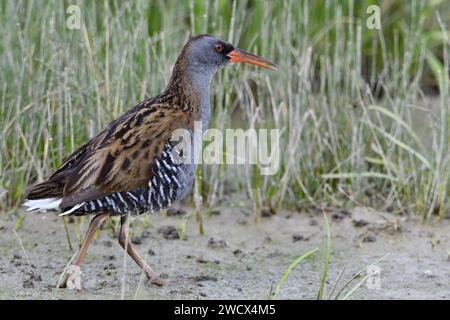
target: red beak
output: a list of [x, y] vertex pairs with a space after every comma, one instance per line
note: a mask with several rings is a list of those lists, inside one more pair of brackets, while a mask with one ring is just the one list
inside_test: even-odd
[[265, 59], [253, 54], [251, 54], [239, 49], [235, 49], [226, 56], [229, 57], [231, 62], [242, 62], [252, 64], [268, 69], [275, 71], [276, 71], [277, 66], [273, 63]]

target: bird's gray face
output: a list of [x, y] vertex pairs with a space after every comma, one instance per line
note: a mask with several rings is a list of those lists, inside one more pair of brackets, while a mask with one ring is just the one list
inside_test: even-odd
[[227, 55], [232, 52], [235, 48], [230, 44], [211, 36], [203, 36], [193, 41], [190, 46], [189, 51], [189, 62], [190, 66], [203, 71], [215, 72], [229, 63], [230, 59]]
[[197, 69], [198, 71], [203, 72], [213, 73], [231, 62], [241, 62], [248, 63], [272, 70], [276, 70], [276, 65], [269, 61], [256, 55], [244, 51], [236, 48], [232, 45], [224, 41], [208, 35], [205, 35], [194, 38], [190, 44], [189, 53], [189, 65]]

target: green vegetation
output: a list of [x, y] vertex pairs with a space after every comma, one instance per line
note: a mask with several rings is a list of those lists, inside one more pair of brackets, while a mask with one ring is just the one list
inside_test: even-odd
[[[449, 210], [450, 155], [449, 140], [449, 27], [450, 7], [447, 1], [251, 1], [85, 1], [80, 3], [82, 17], [80, 30], [69, 30], [66, 25], [68, 1], [9, 1], [0, 2], [1, 36], [0, 47], [0, 211], [15, 212], [27, 185], [43, 180], [71, 152], [122, 112], [145, 98], [159, 93], [164, 88], [176, 57], [190, 33], [212, 33], [246, 50], [255, 52], [276, 62], [281, 67], [276, 74], [248, 66], [234, 65], [216, 76], [213, 87], [214, 114], [211, 126], [222, 129], [234, 126], [281, 129], [281, 163], [279, 172], [273, 176], [261, 176], [254, 166], [205, 165], [196, 176], [196, 205], [208, 207], [226, 204], [228, 195], [234, 192], [247, 192], [254, 213], [261, 207], [301, 209], [306, 207], [368, 205], [384, 210], [413, 213], [427, 219], [434, 215], [441, 217]], [[382, 31], [366, 28], [367, 7], [372, 4], [380, 4]]]
[[[329, 300], [333, 299], [336, 300], [340, 299], [345, 300], [351, 298], [355, 291], [363, 285], [371, 276], [376, 276], [376, 271], [369, 272], [369, 267], [375, 266], [389, 255], [387, 254], [378, 259], [371, 264], [361, 269], [350, 277], [351, 278], [341, 285], [342, 280], [346, 270], [345, 267], [341, 270], [334, 280], [329, 288], [326, 288], [325, 284], [329, 278], [328, 272], [330, 264], [331, 248], [331, 231], [329, 221], [324, 211], [324, 223], [325, 243], [320, 251], [321, 255], [325, 257], [322, 263], [322, 268], [323, 268], [319, 283], [320, 286], [316, 296], [316, 300], [321, 300], [325, 299], [324, 292], [328, 292], [326, 299]], [[288, 268], [281, 278], [273, 293], [271, 292], [269, 296], [270, 299], [277, 299], [280, 293], [283, 284], [294, 268], [303, 261], [313, 256], [320, 249], [316, 247], [303, 254], [294, 261]], [[349, 286], [359, 279], [359, 281], [352, 287]], [[368, 272], [365, 276], [361, 276], [364, 272]], [[336, 292], [338, 286], [341, 288]]]

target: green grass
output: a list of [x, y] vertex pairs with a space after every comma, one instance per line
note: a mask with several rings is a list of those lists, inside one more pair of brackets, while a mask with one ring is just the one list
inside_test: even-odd
[[[324, 219], [324, 244], [320, 250], [318, 247], [312, 249], [303, 254], [293, 261], [282, 276], [275, 289], [269, 296], [270, 299], [277, 299], [281, 291], [282, 286], [291, 272], [302, 262], [313, 256], [319, 251], [322, 258], [322, 270], [319, 281], [319, 288], [316, 296], [316, 300], [323, 300], [325, 297], [325, 293], [327, 293], [326, 300], [350, 299], [353, 295], [370, 277], [376, 274], [367, 272], [366, 276], [362, 276], [363, 272], [367, 271], [370, 266], [375, 266], [385, 258], [388, 254], [385, 255], [375, 261], [371, 264], [364, 267], [350, 277], [345, 283], [341, 284], [346, 270], [346, 266], [341, 270], [332, 283], [331, 287], [327, 288], [326, 284], [330, 278], [328, 273], [330, 265], [331, 247], [331, 230], [327, 215], [323, 211]], [[355, 285], [354, 282], [359, 279], [359, 280]], [[340, 290], [336, 291], [339, 286]]]
[[301, 262], [311, 256], [319, 250], [318, 248], [315, 248], [311, 250], [298, 257], [288, 268], [281, 278], [275, 289], [275, 291], [271, 294], [270, 298], [275, 300], [278, 296], [281, 290], [281, 288], [288, 276], [295, 267]]
[[[214, 113], [211, 126], [222, 129], [234, 126], [281, 129], [281, 165], [279, 173], [273, 176], [261, 176], [254, 166], [204, 165], [196, 176], [195, 204], [198, 208], [225, 205], [231, 193], [245, 192], [251, 200], [251, 210], [256, 214], [261, 207], [299, 209], [308, 207], [368, 205], [383, 210], [412, 213], [427, 219], [435, 215], [442, 217], [449, 209], [450, 154], [449, 145], [449, 53], [448, 27], [450, 8], [446, 1], [192, 1], [85, 1], [80, 3], [82, 18], [82, 30], [68, 30], [65, 25], [67, 1], [8, 1], [0, 2], [0, 19], [3, 31], [0, 45], [0, 211], [15, 212], [27, 186], [48, 176], [67, 155], [122, 112], [147, 97], [158, 94], [164, 88], [177, 55], [190, 33], [212, 33], [245, 49], [271, 59], [281, 67], [277, 74], [247, 66], [233, 65], [216, 76], [213, 86]], [[366, 29], [367, 5], [380, 3], [382, 30]], [[439, 95], [432, 98], [424, 93], [438, 89]], [[257, 107], [261, 116], [253, 119]]]

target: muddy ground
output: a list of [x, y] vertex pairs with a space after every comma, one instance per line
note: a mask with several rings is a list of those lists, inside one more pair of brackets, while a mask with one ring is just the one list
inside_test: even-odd
[[[54, 288], [62, 271], [76, 250], [69, 250], [64, 226], [59, 218], [53, 214], [28, 214], [15, 235], [13, 228], [17, 222], [17, 215], [0, 215], [0, 299], [185, 299], [266, 299], [274, 290], [285, 271], [298, 256], [323, 243], [324, 237], [322, 212], [312, 213], [280, 212], [273, 216], [263, 217], [255, 224], [251, 215], [237, 209], [227, 209], [204, 217], [205, 234], [200, 237], [196, 219], [188, 214], [167, 216], [163, 214], [133, 220], [132, 238], [137, 248], [156, 271], [175, 282], [163, 288], [149, 284], [132, 261], [124, 256], [111, 225], [104, 228], [91, 246], [82, 271], [83, 283], [86, 290], [80, 293]], [[450, 299], [450, 220], [422, 225], [407, 218], [378, 213], [364, 208], [327, 212], [331, 224], [332, 246], [329, 275], [326, 286], [328, 290], [342, 269], [346, 270], [338, 284], [338, 289], [358, 271], [385, 255], [384, 259], [376, 264], [380, 269], [380, 287], [369, 288], [365, 282], [350, 298], [357, 299]], [[282, 286], [278, 299], [313, 299], [319, 287], [321, 271], [321, 255], [318, 253], [299, 264], [290, 274]], [[72, 243], [76, 246], [75, 223], [68, 224]], [[88, 219], [80, 227], [83, 234], [87, 228]]]

